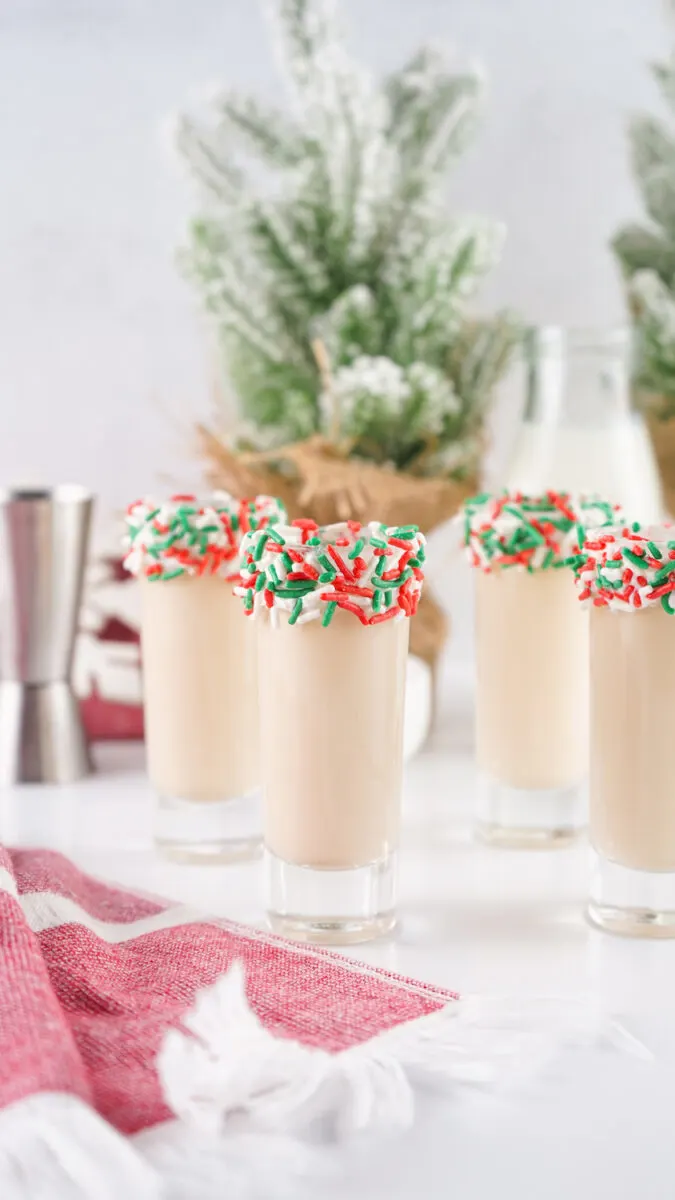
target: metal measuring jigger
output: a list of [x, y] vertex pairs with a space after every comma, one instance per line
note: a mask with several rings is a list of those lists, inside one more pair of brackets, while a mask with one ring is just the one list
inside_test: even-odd
[[0, 489], [0, 783], [69, 783], [91, 772], [91, 760], [77, 700], [71, 685], [72, 662], [79, 615], [93, 500], [83, 487], [66, 485], [48, 489]]

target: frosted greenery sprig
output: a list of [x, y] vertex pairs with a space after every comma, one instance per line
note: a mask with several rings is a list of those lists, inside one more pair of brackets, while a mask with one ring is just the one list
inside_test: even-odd
[[508, 316], [473, 322], [466, 313], [478, 285], [500, 257], [504, 229], [492, 220], [448, 219], [444, 192], [448, 173], [473, 134], [482, 100], [482, 78], [476, 69], [456, 70], [437, 52], [422, 48], [404, 67], [378, 82], [348, 55], [329, 0], [274, 0], [271, 6], [291, 110], [270, 109], [255, 98], [223, 92], [197, 114], [179, 117], [176, 144], [198, 188], [200, 209], [181, 255], [182, 268], [196, 287], [217, 331], [226, 371], [240, 402], [248, 443], [280, 444], [327, 429], [325, 400], [311, 342], [319, 337], [327, 348], [342, 405], [338, 433], [353, 444], [353, 454], [420, 472], [460, 473], [474, 468], [483, 414], [496, 380], [503, 372], [517, 332]]
[[629, 141], [633, 173], [648, 217], [648, 224], [631, 224], [621, 229], [615, 237], [612, 245], [628, 283], [630, 303], [634, 313], [637, 338], [636, 351], [636, 381], [641, 391], [660, 397], [658, 413], [665, 418], [675, 414], [675, 54], [669, 60], [651, 65], [670, 119], [668, 122], [647, 114], [634, 115], [629, 126]]

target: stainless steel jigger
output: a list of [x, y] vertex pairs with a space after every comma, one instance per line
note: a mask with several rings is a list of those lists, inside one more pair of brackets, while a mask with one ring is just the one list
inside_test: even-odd
[[72, 661], [80, 606], [92, 507], [92, 496], [81, 486], [62, 485], [52, 489], [0, 489], [0, 785], [22, 782], [67, 783], [86, 775], [92, 769], [88, 746], [71, 680]]

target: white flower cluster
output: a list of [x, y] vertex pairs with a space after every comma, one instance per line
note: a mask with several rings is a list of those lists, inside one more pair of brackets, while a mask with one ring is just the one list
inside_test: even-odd
[[388, 433], [402, 441], [441, 434], [444, 420], [458, 412], [459, 404], [451, 382], [440, 370], [422, 362], [416, 362], [404, 367], [383, 356], [369, 356], [361, 355], [351, 365], [340, 368], [335, 375], [331, 394], [322, 393], [321, 402], [326, 422], [335, 405], [338, 414], [340, 431], [345, 437], [359, 439]]

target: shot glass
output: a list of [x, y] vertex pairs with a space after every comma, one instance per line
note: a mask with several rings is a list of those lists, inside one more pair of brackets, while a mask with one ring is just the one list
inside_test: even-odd
[[476, 627], [476, 749], [479, 772], [476, 821], [477, 836], [490, 843], [516, 847], [548, 847], [566, 844], [576, 838], [587, 823], [588, 727], [588, 615], [578, 602], [572, 565], [578, 552], [579, 527], [591, 520], [596, 524], [613, 519], [614, 508], [599, 501], [574, 501], [568, 494], [551, 493], [531, 498], [518, 494], [482, 495], [467, 503], [464, 512], [465, 542], [475, 577]]
[[191, 496], [174, 496], [167, 504], [144, 500], [129, 508], [127, 568], [140, 576], [142, 611], [141, 642], [148, 774], [157, 798], [154, 836], [159, 849], [171, 858], [186, 861], [232, 861], [257, 855], [260, 849], [259, 777], [256, 640], [231, 589], [238, 579], [239, 545], [248, 530], [264, 528], [285, 515], [278, 502], [266, 496], [241, 502], [221, 492], [206, 506]]
[[675, 760], [671, 752], [675, 719], [675, 528], [663, 526], [634, 526], [596, 533], [585, 545], [586, 558], [579, 577], [584, 601], [590, 605], [591, 697], [590, 831], [592, 847], [592, 879], [588, 915], [593, 924], [611, 932], [641, 937], [675, 937]]
[[400, 819], [405, 681], [410, 617], [416, 611], [423, 579], [424, 539], [413, 526], [388, 528], [376, 522], [362, 526], [355, 522], [318, 528], [314, 522], [304, 520], [250, 534], [244, 541], [241, 595], [258, 631], [261, 758], [266, 907], [271, 927], [298, 940], [338, 944], [365, 941], [391, 931], [396, 921], [396, 869]]

